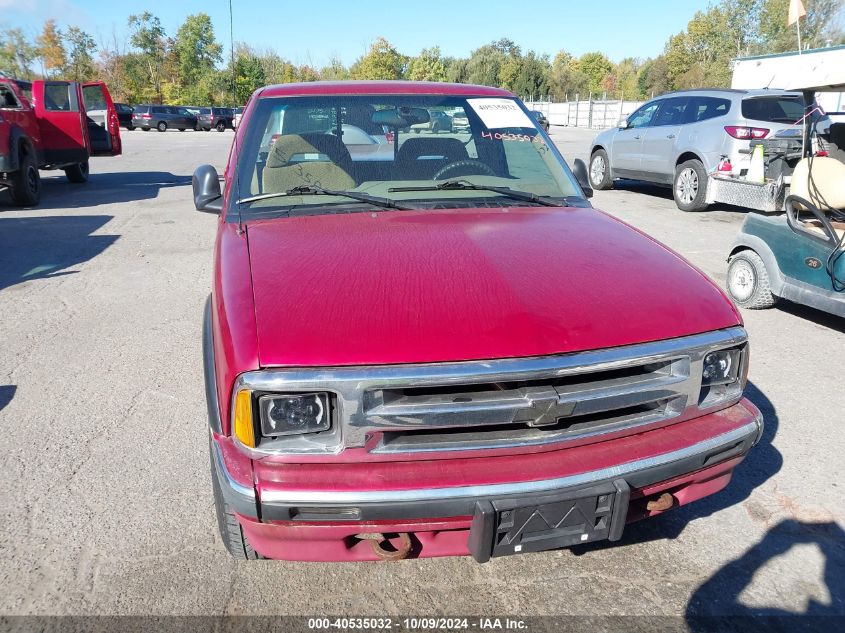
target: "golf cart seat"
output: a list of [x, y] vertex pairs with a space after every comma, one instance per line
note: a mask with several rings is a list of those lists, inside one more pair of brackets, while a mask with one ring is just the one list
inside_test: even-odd
[[[840, 239], [845, 233], [845, 222], [831, 217], [833, 211], [845, 212], [845, 163], [831, 157], [816, 156], [818, 157], [800, 159], [793, 172], [790, 188], [790, 197], [796, 196], [814, 205], [821, 214], [825, 215]], [[817, 219], [801, 219], [805, 229], [826, 235], [821, 221]], [[795, 201], [794, 205], [796, 212], [801, 210], [810, 211], [804, 204]]]

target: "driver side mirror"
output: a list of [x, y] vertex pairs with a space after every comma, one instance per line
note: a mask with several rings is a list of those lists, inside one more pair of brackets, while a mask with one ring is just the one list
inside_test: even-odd
[[591, 198], [594, 193], [590, 183], [586, 165], [582, 159], [575, 159], [573, 163], [573, 173], [586, 198]]
[[619, 122], [618, 123], [618, 128], [621, 129], [626, 129], [630, 128], [628, 120], [625, 118], [620, 118]]
[[195, 171], [192, 178], [193, 195], [196, 210], [211, 213], [219, 214], [222, 210], [222, 196], [218, 172], [212, 165], [205, 164], [198, 167]]

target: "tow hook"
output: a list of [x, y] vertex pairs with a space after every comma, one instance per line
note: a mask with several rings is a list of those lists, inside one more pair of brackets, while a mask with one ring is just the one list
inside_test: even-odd
[[366, 533], [356, 534], [357, 539], [370, 541], [373, 553], [382, 560], [389, 561], [393, 561], [405, 559], [409, 555], [412, 545], [412, 543], [408, 533], [398, 533], [399, 543], [395, 551], [385, 550], [381, 543], [390, 542], [382, 533]]
[[673, 496], [669, 493], [662, 493], [659, 497], [648, 502], [646, 506], [648, 511], [664, 511], [673, 507], [675, 501]]

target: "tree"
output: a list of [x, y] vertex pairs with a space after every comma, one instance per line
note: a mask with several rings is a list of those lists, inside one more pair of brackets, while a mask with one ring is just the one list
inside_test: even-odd
[[395, 80], [403, 77], [409, 59], [401, 54], [385, 39], [380, 36], [371, 46], [367, 53], [356, 61], [350, 70], [351, 78], [358, 79], [385, 80]]
[[130, 38], [130, 44], [139, 51], [140, 58], [143, 62], [146, 76], [144, 98], [152, 98], [161, 101], [163, 97], [162, 92], [162, 69], [167, 51], [165, 33], [158, 17], [147, 11], [138, 15], [129, 15], [128, 24], [131, 33]]
[[589, 92], [596, 93], [603, 91], [604, 82], [607, 76], [613, 72], [613, 65], [610, 61], [603, 53], [597, 52], [583, 54], [575, 63], [576, 70], [584, 74], [588, 79]]
[[500, 82], [500, 71], [505, 59], [505, 55], [501, 48], [497, 48], [494, 44], [490, 44], [481, 47], [473, 51], [466, 63], [465, 71], [466, 73], [466, 81], [475, 84], [493, 86], [499, 86]]
[[657, 57], [646, 61], [641, 68], [638, 76], [637, 83], [641, 97], [648, 98], [662, 94], [672, 89], [667, 62], [665, 56], [661, 55]]
[[33, 77], [31, 66], [36, 56], [36, 48], [26, 37], [20, 28], [12, 28], [0, 31], [0, 72], [14, 78], [23, 79], [29, 79]]
[[42, 32], [36, 39], [37, 54], [42, 59], [43, 74], [48, 77], [62, 71], [65, 67], [67, 63], [66, 53], [62, 41], [62, 33], [57, 29], [55, 20], [51, 19], [46, 21], [43, 26]]
[[320, 71], [320, 75], [323, 80], [342, 80], [349, 79], [350, 75], [348, 70], [337, 56], [332, 56], [327, 66], [323, 67]]
[[539, 96], [549, 94], [549, 75], [550, 63], [547, 55], [538, 56], [534, 51], [530, 51], [518, 59], [517, 67], [518, 71], [515, 78], [513, 78], [510, 88], [516, 95]]
[[179, 28], [173, 41], [172, 49], [175, 54], [175, 62], [182, 98], [186, 103], [207, 102], [211, 97], [216, 64], [222, 61], [222, 46], [216, 41], [210, 17], [205, 12], [187, 16]]
[[557, 100], [562, 100], [580, 98], [586, 98], [590, 90], [589, 85], [589, 77], [578, 68], [576, 60], [567, 51], [561, 51], [556, 54], [549, 71], [548, 78], [549, 88]]
[[616, 96], [623, 97], [630, 99], [639, 99], [641, 95], [639, 83], [640, 72], [643, 66], [642, 62], [638, 59], [629, 57], [622, 60], [616, 65], [614, 74], [615, 82]]
[[75, 81], [82, 81], [93, 79], [96, 75], [93, 58], [93, 54], [97, 49], [95, 41], [91, 35], [77, 27], [71, 25], [63, 36], [67, 46], [67, 61], [64, 71], [65, 78]]
[[234, 63], [235, 89], [235, 99], [238, 104], [245, 104], [253, 92], [267, 83], [261, 60], [252, 49], [241, 43], [236, 51]]
[[441, 54], [440, 47], [423, 48], [419, 56], [412, 59], [408, 66], [408, 78], [415, 81], [430, 81], [441, 82], [446, 81], [446, 66]]

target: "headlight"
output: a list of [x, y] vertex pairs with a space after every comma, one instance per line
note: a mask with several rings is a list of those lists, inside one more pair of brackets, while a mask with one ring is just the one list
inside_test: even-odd
[[273, 437], [314, 433], [327, 430], [331, 427], [329, 400], [328, 393], [315, 393], [311, 394], [281, 394], [260, 396], [258, 400], [262, 435], [266, 437]]
[[708, 408], [737, 401], [741, 397], [747, 375], [748, 363], [748, 344], [728, 349], [708, 351], [702, 359], [702, 373], [701, 390], [699, 398], [699, 407]]
[[711, 386], [729, 384], [735, 382], [738, 378], [738, 374], [740, 363], [740, 357], [741, 349], [736, 349], [721, 350], [707, 353], [703, 359], [702, 382], [702, 386]]

